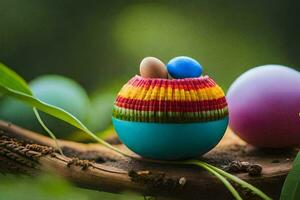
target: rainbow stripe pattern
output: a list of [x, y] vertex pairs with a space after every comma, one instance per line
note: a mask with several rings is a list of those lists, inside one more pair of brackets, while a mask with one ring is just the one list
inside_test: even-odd
[[202, 122], [218, 120], [228, 116], [228, 110], [224, 92], [210, 77], [206, 76], [196, 78], [176, 79], [161, 79], [145, 78], [137, 75], [124, 85], [118, 94], [113, 109], [113, 117], [119, 119], [128, 121], [143, 122], [172, 123], [179, 123]]

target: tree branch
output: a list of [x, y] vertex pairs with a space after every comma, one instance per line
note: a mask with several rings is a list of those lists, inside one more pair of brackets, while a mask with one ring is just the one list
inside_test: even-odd
[[[42, 172], [54, 172], [74, 183], [80, 187], [91, 189], [117, 193], [126, 190], [134, 191], [146, 195], [185, 199], [231, 199], [230, 194], [218, 180], [207, 172], [194, 166], [181, 166], [166, 164], [157, 164], [134, 160], [124, 157], [98, 144], [85, 144], [61, 140], [57, 141], [63, 150], [64, 155], [60, 155], [58, 152], [54, 151], [55, 145], [54, 141], [49, 138], [2, 121], [0, 121], [0, 172], [7, 173], [18, 173], [31, 175], [35, 176]], [[278, 199], [284, 179], [291, 167], [296, 150], [272, 152], [264, 152], [248, 146], [229, 131], [228, 132], [220, 145], [216, 148], [201, 158], [203, 160], [214, 165], [228, 170], [232, 170], [232, 166], [240, 161], [246, 161], [252, 163], [256, 163], [262, 165], [262, 172], [261, 176], [254, 177], [250, 176], [244, 169], [236, 169], [234, 174], [258, 187], [274, 198]], [[244, 197], [247, 199], [254, 199], [251, 194], [245, 193]], [[117, 143], [116, 147], [126, 149], [123, 145]]]

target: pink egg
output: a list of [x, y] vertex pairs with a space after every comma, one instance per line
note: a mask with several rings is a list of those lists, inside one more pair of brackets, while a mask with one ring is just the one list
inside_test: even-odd
[[300, 146], [300, 118], [299, 114], [300, 110], [300, 73], [297, 71], [290, 68], [278, 65], [266, 65], [251, 69], [243, 74], [237, 79], [233, 83], [229, 89], [227, 94], [227, 98], [229, 110], [229, 125], [235, 133], [248, 143], [258, 147], [269, 148], [280, 148]]

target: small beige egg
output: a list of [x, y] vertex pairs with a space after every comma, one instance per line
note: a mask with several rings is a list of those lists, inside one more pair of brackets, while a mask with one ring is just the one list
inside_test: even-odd
[[168, 73], [166, 67], [164, 63], [158, 59], [154, 57], [147, 57], [143, 59], [140, 64], [140, 75], [145, 78], [163, 78], [167, 79], [168, 77]]

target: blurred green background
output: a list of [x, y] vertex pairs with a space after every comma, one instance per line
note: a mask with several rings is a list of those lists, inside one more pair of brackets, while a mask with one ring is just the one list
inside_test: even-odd
[[[89, 0], [85, 1], [57, 0], [0, 0], [0, 60], [29, 81], [38, 76], [45, 74], [62, 74], [75, 80], [85, 87], [91, 98], [92, 109], [98, 111], [91, 114], [91, 123], [99, 131], [103, 130], [110, 125], [110, 118], [111, 106], [118, 90], [129, 78], [138, 73], [139, 63], [144, 56], [155, 56], [166, 62], [175, 56], [184, 55], [192, 57], [198, 60], [204, 68], [204, 73], [210, 75], [226, 90], [234, 79], [249, 68], [266, 64], [281, 64], [300, 69], [300, 59], [299, 52], [300, 36], [299, 15], [300, 2], [295, 0], [271, 1], [267, 0], [237, 1], [232, 0], [198, 1], [103, 1]], [[103, 195], [103, 199], [113, 199]]]
[[138, 72], [138, 66], [141, 59], [148, 55], [156, 56], [166, 62], [177, 55], [187, 55], [195, 58], [203, 65], [205, 72], [216, 79], [226, 89], [238, 75], [247, 69], [255, 66], [270, 63], [277, 63], [300, 68], [299, 44], [300, 40], [299, 11], [300, 2], [293, 0], [271, 1], [267, 0], [245, 1], [230, 1], [226, 0], [204, 1], [111, 1], [106, 2], [93, 0], [83, 1], [59, 0], [0, 0], [0, 60], [11, 67], [28, 80], [42, 74], [51, 73], [66, 75], [78, 81], [90, 92], [107, 87], [112, 83], [121, 84]]
[[123, 195], [100, 192], [77, 188], [66, 181], [58, 177], [54, 174], [43, 175], [43, 174], [37, 177], [20, 176], [8, 175], [5, 176], [0, 174], [0, 200], [144, 200], [144, 198], [139, 195], [128, 192], [124, 193]]

